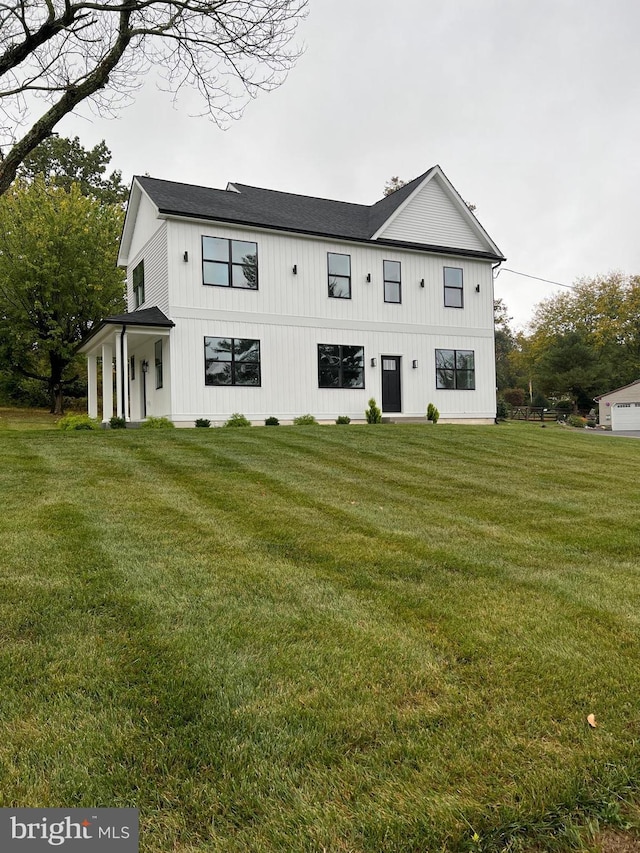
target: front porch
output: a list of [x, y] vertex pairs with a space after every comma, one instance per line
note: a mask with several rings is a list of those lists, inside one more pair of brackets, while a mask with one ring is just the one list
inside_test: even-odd
[[102, 422], [107, 424], [114, 415], [128, 422], [140, 422], [150, 415], [170, 415], [170, 373], [168, 369], [170, 356], [170, 332], [174, 324], [156, 307], [105, 318], [78, 350], [87, 356], [88, 390], [88, 415], [93, 418], [99, 418], [99, 374], [102, 391]]

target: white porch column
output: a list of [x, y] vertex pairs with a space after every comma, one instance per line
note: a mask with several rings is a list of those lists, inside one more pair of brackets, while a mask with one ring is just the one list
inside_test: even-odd
[[97, 418], [98, 412], [97, 389], [97, 357], [94, 355], [88, 355], [87, 360], [88, 397], [88, 413], [90, 418]]
[[124, 388], [123, 389], [123, 416], [127, 421], [131, 421], [130, 412], [130, 406], [129, 393], [130, 391], [129, 378], [128, 334], [125, 330], [123, 337], [122, 351], [123, 365]]
[[115, 344], [116, 398], [116, 415], [121, 418], [124, 417], [123, 404], [123, 393], [122, 370], [122, 361], [120, 333], [118, 332], [115, 337], [114, 344]]
[[108, 423], [113, 415], [113, 378], [112, 374], [113, 366], [113, 346], [109, 343], [102, 344], [102, 367], [103, 375], [102, 379], [103, 389], [103, 415], [102, 419], [103, 423]]

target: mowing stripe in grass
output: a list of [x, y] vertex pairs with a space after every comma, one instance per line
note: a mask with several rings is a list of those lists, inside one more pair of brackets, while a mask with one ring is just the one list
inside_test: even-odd
[[[28, 443], [14, 433], [0, 443], [7, 509], [0, 522], [8, 544], [5, 583], [9, 621], [1, 670], [12, 700], [2, 707], [4, 796], [16, 804], [135, 804], [143, 810], [143, 849], [234, 853], [333, 849], [394, 852], [468, 848], [474, 826], [488, 849], [499, 849], [519, 838], [553, 840], [577, 814], [601, 815], [614, 796], [635, 789], [638, 777], [637, 579], [634, 530], [624, 497], [637, 492], [638, 457], [608, 450], [608, 469], [619, 468], [619, 490], [601, 518], [593, 491], [581, 486], [580, 468], [589, 482], [596, 464], [583, 437], [538, 430], [383, 428], [177, 431], [170, 434], [39, 435]], [[537, 452], [537, 471], [510, 469], [504, 460]], [[592, 733], [583, 718], [595, 710], [602, 726]], [[570, 472], [557, 488], [550, 488], [559, 469]], [[28, 672], [33, 653], [43, 676]]]

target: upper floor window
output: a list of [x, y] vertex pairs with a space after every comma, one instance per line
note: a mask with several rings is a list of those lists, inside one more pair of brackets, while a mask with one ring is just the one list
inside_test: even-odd
[[134, 306], [137, 308], [144, 303], [145, 299], [144, 262], [142, 259], [136, 266], [133, 271], [133, 284]]
[[364, 348], [360, 346], [318, 344], [318, 365], [319, 387], [324, 388], [364, 388]]
[[444, 267], [444, 303], [445, 307], [450, 307], [463, 308], [463, 270], [460, 268]]
[[155, 342], [155, 365], [156, 385], [156, 389], [159, 389], [163, 387], [163, 354], [162, 339]]
[[397, 261], [391, 261], [383, 260], [383, 267], [384, 289], [384, 302], [401, 303], [401, 263]]
[[258, 288], [258, 263], [257, 246], [256, 242], [202, 236], [203, 280], [204, 285], [230, 287], [254, 290]]
[[350, 255], [344, 254], [328, 253], [328, 289], [329, 297], [351, 299], [351, 270]]
[[218, 386], [223, 385], [260, 386], [261, 382], [260, 367], [260, 340], [211, 337], [205, 337], [205, 385]]
[[474, 351], [460, 350], [437, 349], [435, 353], [436, 361], [436, 388], [443, 389], [475, 390], [475, 374]]

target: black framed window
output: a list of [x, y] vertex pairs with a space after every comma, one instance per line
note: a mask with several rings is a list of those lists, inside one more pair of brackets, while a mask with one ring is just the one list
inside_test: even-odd
[[351, 264], [350, 255], [333, 253], [328, 253], [327, 257], [328, 261], [328, 289], [329, 297], [351, 299]]
[[141, 260], [136, 266], [133, 271], [133, 291], [135, 308], [141, 307], [145, 300], [145, 291], [144, 268], [144, 260]]
[[255, 242], [203, 236], [202, 241], [203, 275], [203, 284], [210, 286], [220, 286], [254, 290], [258, 289], [258, 248]]
[[444, 303], [445, 307], [463, 308], [463, 270], [460, 268], [444, 267]]
[[260, 355], [260, 340], [211, 337], [204, 337], [205, 355], [205, 384], [213, 386], [226, 386], [230, 385], [249, 386], [261, 386]]
[[355, 388], [360, 389], [365, 387], [364, 370], [364, 348], [360, 346], [354, 346], [318, 344], [318, 379], [320, 388]]
[[475, 362], [474, 351], [462, 350], [436, 349], [435, 353], [436, 363], [436, 388], [441, 389], [475, 390]]
[[383, 260], [383, 267], [384, 289], [384, 301], [391, 303], [401, 303], [401, 263], [397, 261], [393, 261]]
[[156, 389], [159, 389], [163, 387], [163, 354], [162, 339], [155, 342], [155, 363], [156, 385]]

